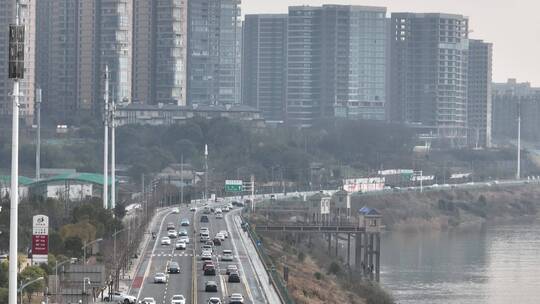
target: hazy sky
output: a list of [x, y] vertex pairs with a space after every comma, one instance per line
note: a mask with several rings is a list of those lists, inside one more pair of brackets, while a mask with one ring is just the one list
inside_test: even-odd
[[382, 6], [387, 7], [388, 12], [440, 12], [461, 14], [469, 17], [471, 33], [470, 38], [481, 39], [494, 43], [493, 78], [495, 82], [505, 82], [507, 78], [517, 78], [520, 82], [528, 81], [540, 87], [540, 19], [538, 15], [540, 11], [540, 0], [378, 0], [242, 0], [242, 9], [244, 14], [263, 13], [282, 13], [287, 12], [287, 7], [293, 5], [306, 5], [339, 4]]

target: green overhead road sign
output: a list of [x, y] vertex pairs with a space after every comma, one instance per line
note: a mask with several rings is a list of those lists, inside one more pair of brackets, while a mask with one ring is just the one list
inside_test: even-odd
[[225, 191], [228, 192], [242, 192], [243, 190], [243, 181], [239, 180], [226, 180], [225, 183]]

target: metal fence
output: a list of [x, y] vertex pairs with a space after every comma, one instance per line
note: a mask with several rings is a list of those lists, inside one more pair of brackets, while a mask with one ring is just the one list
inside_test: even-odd
[[[251, 239], [255, 245], [256, 250], [259, 256], [263, 262], [266, 271], [270, 279], [270, 283], [274, 286], [278, 293], [283, 303], [288, 304], [293, 304], [295, 303], [293, 299], [289, 293], [286, 283], [281, 276], [277, 271], [275, 266], [273, 262], [266, 252], [263, 245], [261, 240], [251, 225], [247, 225], [247, 231]], [[243, 222], [247, 222], [245, 218], [246, 217], [242, 217]]]

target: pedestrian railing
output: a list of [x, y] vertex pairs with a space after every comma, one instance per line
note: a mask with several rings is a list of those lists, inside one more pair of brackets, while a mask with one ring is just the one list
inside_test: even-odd
[[[262, 241], [258, 236], [254, 229], [248, 224], [243, 227], [247, 232], [253, 243], [258, 255], [263, 262], [264, 266], [269, 278], [270, 282], [275, 288], [279, 296], [283, 303], [288, 304], [293, 304], [295, 303], [288, 290], [286, 283], [281, 276], [277, 271], [275, 265], [268, 254], [265, 251]], [[248, 223], [243, 216], [242, 215], [242, 223]]]

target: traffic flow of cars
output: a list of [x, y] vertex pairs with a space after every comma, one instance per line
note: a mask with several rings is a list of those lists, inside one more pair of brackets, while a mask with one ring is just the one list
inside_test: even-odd
[[[232, 287], [236, 283], [241, 282], [241, 273], [239, 267], [234, 263], [234, 253], [229, 244], [229, 233], [226, 229], [213, 229], [217, 227], [223, 228], [223, 222], [224, 213], [230, 212], [236, 205], [232, 204], [220, 205], [216, 207], [206, 205], [200, 211], [194, 206], [183, 210], [193, 212], [194, 220], [199, 216], [199, 222], [194, 223], [194, 229], [190, 228], [191, 224], [190, 220], [182, 217], [173, 222], [167, 222], [163, 230], [152, 232], [152, 236], [159, 244], [162, 251], [161, 256], [165, 255], [170, 257], [163, 272], [155, 272], [150, 280], [155, 284], [166, 284], [165, 288], [176, 280], [184, 279], [181, 274], [188, 273], [188, 269], [182, 269], [186, 265], [176, 261], [172, 256], [191, 256], [198, 261], [197, 264], [202, 264], [201, 268], [197, 267], [202, 286], [198, 291], [202, 293], [208, 293], [208, 297], [199, 298], [198, 303], [221, 304], [244, 304], [244, 299], [242, 293], [237, 293], [244, 287]], [[148, 297], [157, 295], [152, 293], [142, 296], [138, 299], [118, 293], [112, 293], [111, 301], [124, 304], [157, 304], [155, 299], [162, 300], [158, 297]], [[191, 303], [189, 299], [185, 297], [181, 290], [174, 289], [174, 293], [170, 295], [167, 300], [163, 299], [163, 304], [182, 304]], [[172, 208], [170, 214], [182, 214], [181, 208]], [[225, 294], [226, 286], [219, 286], [229, 284], [233, 292]], [[166, 254], [166, 247], [172, 245], [172, 254]], [[194, 239], [190, 245], [190, 234]], [[197, 232], [199, 237], [197, 241]]]

